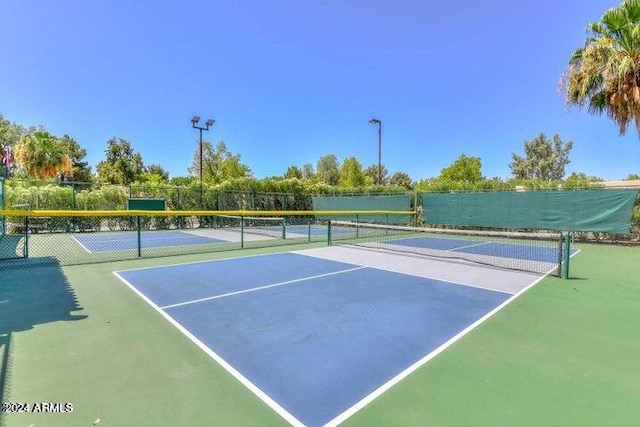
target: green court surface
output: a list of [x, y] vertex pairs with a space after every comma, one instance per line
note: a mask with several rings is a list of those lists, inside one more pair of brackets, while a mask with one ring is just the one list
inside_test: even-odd
[[[0, 269], [0, 397], [2, 402], [49, 402], [74, 404], [72, 413], [0, 413], [0, 426], [157, 426], [161, 425], [276, 426], [288, 424], [112, 274], [113, 270], [252, 254], [283, 250], [277, 248], [63, 267], [45, 266]], [[640, 336], [637, 328], [640, 323], [640, 248], [580, 245], [581, 252], [571, 260], [571, 280], [547, 277], [501, 311], [345, 421], [344, 426], [636, 426], [640, 417]], [[319, 246], [323, 244], [297, 245], [296, 249]]]

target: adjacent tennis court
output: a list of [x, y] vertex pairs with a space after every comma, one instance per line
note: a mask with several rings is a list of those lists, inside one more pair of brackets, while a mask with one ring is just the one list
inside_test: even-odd
[[[87, 253], [101, 253], [119, 251], [133, 250], [139, 247], [146, 249], [179, 247], [234, 242], [239, 242], [242, 238], [250, 241], [273, 239], [288, 239], [319, 237], [326, 238], [328, 232], [327, 226], [318, 224], [300, 225], [248, 225], [243, 227], [235, 226], [225, 226], [217, 228], [184, 230], [141, 230], [139, 236], [136, 231], [83, 233], [74, 234], [73, 238]], [[353, 234], [353, 229], [337, 226], [332, 229], [332, 233], [336, 235], [346, 235]], [[283, 218], [278, 219], [282, 224]]]
[[[126, 250], [130, 250], [138, 248], [138, 234], [135, 232], [112, 232], [110, 233], [97, 233], [93, 234], [89, 233], [77, 234], [73, 236], [75, 241], [83, 247], [88, 253], [106, 252]], [[166, 231], [157, 231], [141, 233], [140, 239], [141, 245], [147, 248], [156, 248], [191, 245], [196, 245], [227, 242], [224, 240], [185, 232], [176, 230], [168, 230]]]
[[323, 249], [122, 271], [115, 273], [126, 283], [206, 352], [286, 419], [296, 425], [318, 426], [337, 422], [349, 416], [358, 407], [432, 357], [515, 295], [539, 279], [537, 275], [486, 269], [478, 281], [479, 267], [461, 265], [452, 272], [452, 266], [433, 259], [414, 264], [401, 255], [372, 254], [361, 249], [344, 247]]

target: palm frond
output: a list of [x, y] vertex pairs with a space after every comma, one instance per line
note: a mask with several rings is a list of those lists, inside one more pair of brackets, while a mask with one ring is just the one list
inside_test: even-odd
[[574, 51], [571, 56], [569, 62], [570, 65], [575, 64], [577, 64], [582, 61], [583, 54], [584, 50], [584, 48], [579, 48]]
[[637, 23], [640, 22], [640, 0], [627, 0], [620, 6], [625, 12], [629, 21], [633, 23]]
[[601, 19], [602, 24], [607, 28], [607, 32], [617, 34], [624, 29], [624, 27], [628, 25], [629, 21], [626, 11], [623, 7], [608, 9], [604, 14]]

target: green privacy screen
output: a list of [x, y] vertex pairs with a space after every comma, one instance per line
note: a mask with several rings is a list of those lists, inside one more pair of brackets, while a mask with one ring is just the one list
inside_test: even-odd
[[638, 190], [561, 190], [557, 191], [491, 192], [465, 193], [421, 193], [425, 223], [431, 224], [487, 227], [567, 231], [593, 231], [625, 234], [630, 232], [631, 215]]
[[[320, 211], [362, 211], [366, 210], [397, 211], [402, 211], [406, 212], [411, 210], [411, 206], [412, 194], [403, 194], [399, 195], [373, 195], [351, 196], [312, 196], [313, 210]], [[366, 215], [358, 214], [357, 219], [355, 214], [350, 214], [347, 215], [315, 216], [319, 219], [333, 219], [351, 221], [397, 224], [408, 224], [412, 222], [411, 215]]]

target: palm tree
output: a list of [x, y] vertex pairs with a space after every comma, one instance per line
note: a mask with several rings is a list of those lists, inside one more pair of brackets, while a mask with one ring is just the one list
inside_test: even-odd
[[73, 164], [71, 159], [65, 148], [57, 138], [45, 131], [37, 131], [26, 135], [20, 140], [16, 146], [15, 155], [16, 160], [25, 170], [29, 176], [34, 176], [40, 179], [44, 179], [56, 177], [60, 173], [71, 173], [73, 170]]
[[606, 113], [619, 127], [620, 134], [624, 136], [630, 123], [634, 121], [640, 137], [640, 0], [624, 0], [620, 6], [606, 10], [600, 21], [587, 24], [587, 29], [589, 34], [583, 47], [573, 52], [567, 69], [560, 80], [561, 88], [565, 90], [567, 104], [581, 106], [588, 104], [588, 111], [592, 114]]

